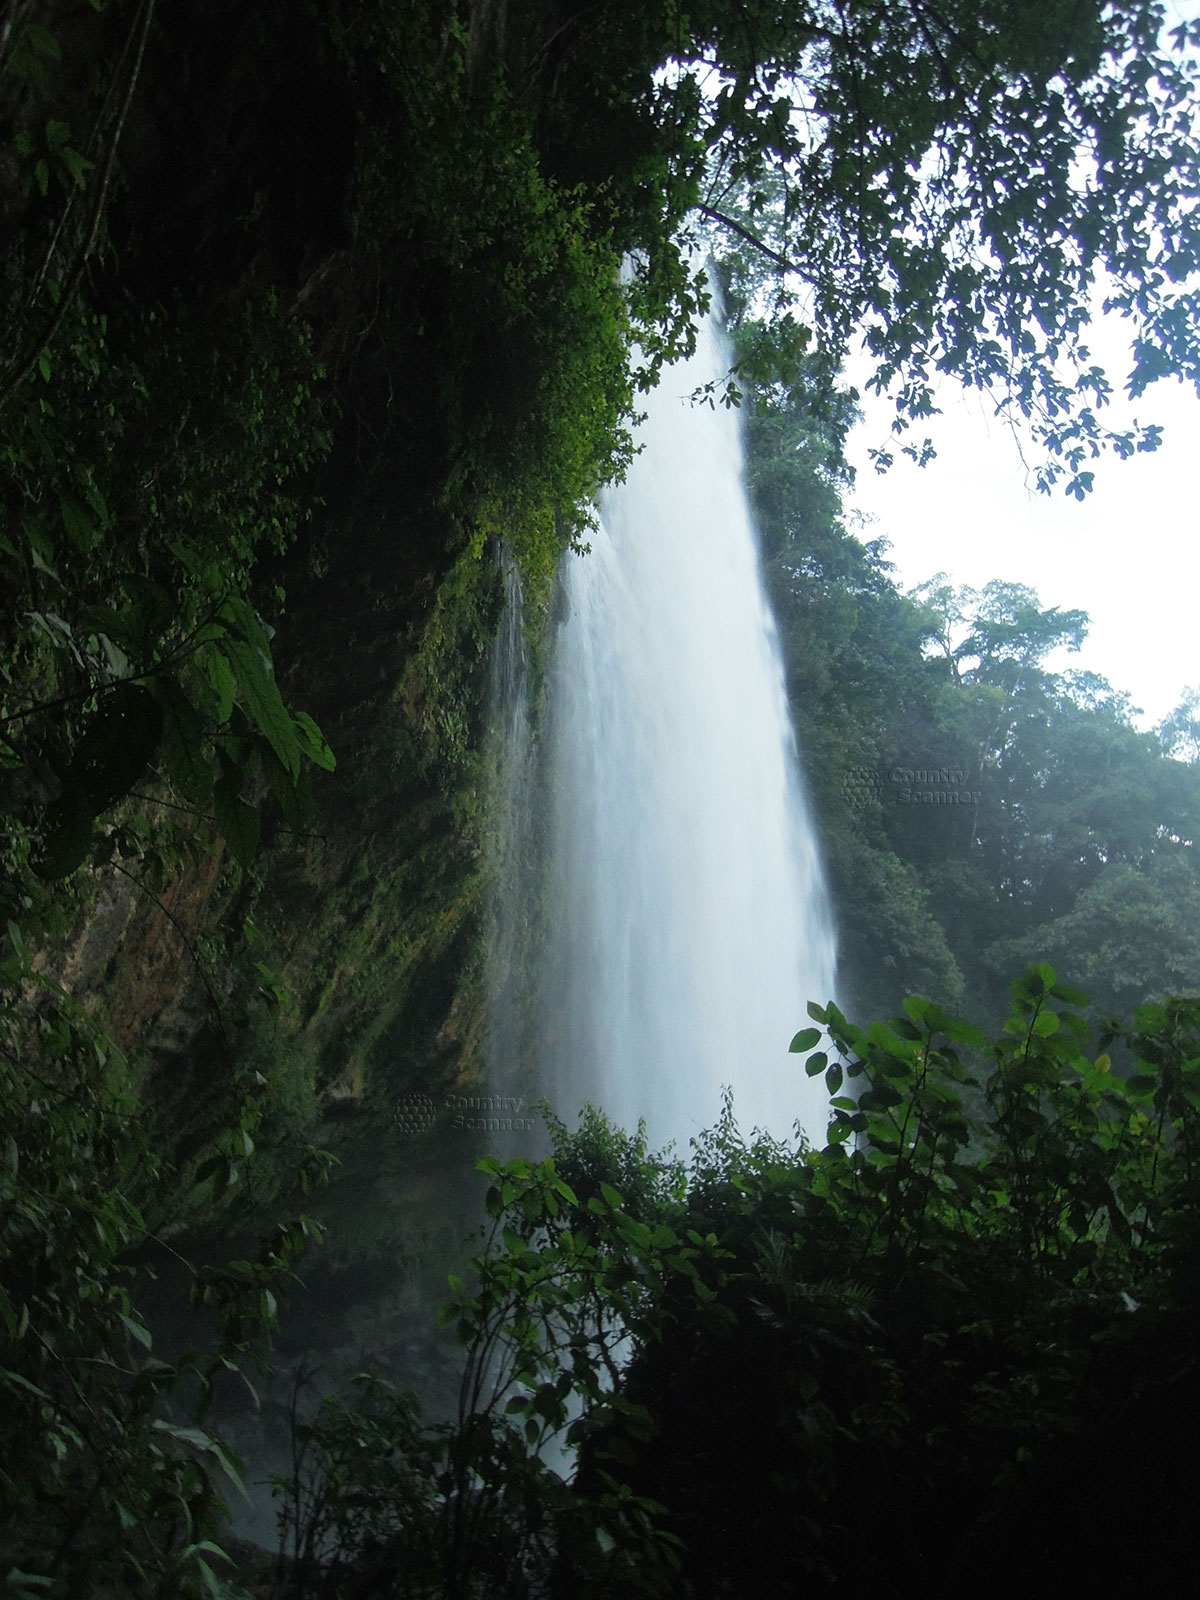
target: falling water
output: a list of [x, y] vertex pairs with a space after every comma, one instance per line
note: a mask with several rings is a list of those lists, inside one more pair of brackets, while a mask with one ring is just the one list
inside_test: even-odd
[[549, 788], [547, 906], [538, 1049], [542, 1084], [557, 1112], [568, 1120], [589, 1100], [626, 1128], [645, 1118], [654, 1145], [673, 1140], [685, 1154], [689, 1137], [719, 1118], [722, 1086], [731, 1085], [738, 1124], [787, 1135], [798, 1120], [813, 1139], [824, 1136], [825, 1096], [787, 1049], [794, 1030], [807, 1024], [806, 1001], [832, 997], [835, 945], [817, 849], [803, 794], [775, 630], [764, 593], [744, 489], [737, 414], [689, 401], [697, 386], [721, 378], [727, 365], [717, 331], [705, 325], [692, 360], [668, 372], [652, 396], [628, 480], [605, 497], [589, 554], [571, 558], [563, 575], [567, 620], [560, 624], [548, 690], [543, 768]]

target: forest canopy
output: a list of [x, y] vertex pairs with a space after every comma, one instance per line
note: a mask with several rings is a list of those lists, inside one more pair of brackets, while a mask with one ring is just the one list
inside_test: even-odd
[[[660, 64], [669, 67], [643, 95], [646, 113], [671, 139], [670, 168], [689, 177], [694, 211], [748, 247], [743, 269], [772, 303], [776, 336], [813, 337], [837, 359], [860, 338], [875, 363], [874, 384], [895, 389], [898, 431], [930, 412], [934, 381], [945, 374], [993, 395], [999, 409], [1023, 422], [1045, 451], [1038, 478], [1083, 493], [1082, 465], [1105, 444], [1123, 454], [1156, 446], [1155, 429], [1106, 430], [1101, 413], [1116, 380], [1136, 397], [1166, 372], [1197, 382], [1197, 230], [1196, 21], [1167, 27], [1165, 9], [1144, 0], [1118, 4], [888, 0], [883, 3], [821, 4], [663, 8], [678, 30]], [[1087, 347], [1087, 317], [1099, 306], [1127, 321], [1131, 358], [1129, 372], [1106, 377]], [[579, 13], [576, 38], [594, 38], [606, 24]]]

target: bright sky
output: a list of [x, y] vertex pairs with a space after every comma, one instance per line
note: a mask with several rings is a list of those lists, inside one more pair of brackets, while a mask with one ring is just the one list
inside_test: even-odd
[[[1037, 493], [1007, 427], [991, 418], [988, 401], [949, 386], [941, 397], [942, 414], [906, 437], [917, 443], [928, 433], [938, 450], [938, 458], [922, 469], [900, 455], [891, 471], [879, 476], [868, 458], [869, 446], [887, 443], [891, 404], [865, 396], [866, 419], [852, 432], [847, 453], [858, 474], [851, 505], [873, 520], [856, 531], [861, 538], [887, 537], [900, 586], [908, 589], [943, 570], [957, 583], [979, 588], [992, 579], [1021, 582], [1036, 590], [1044, 606], [1084, 609], [1091, 617], [1088, 640], [1078, 655], [1060, 654], [1050, 666], [1095, 671], [1129, 694], [1150, 727], [1176, 707], [1185, 687], [1200, 684], [1200, 399], [1178, 382], [1156, 384], [1134, 407], [1120, 395], [1105, 420], [1133, 416], [1165, 427], [1159, 451], [1122, 461], [1108, 455], [1086, 465], [1095, 469], [1095, 488], [1081, 503], [1065, 495], [1060, 484], [1049, 496]], [[1128, 364], [1120, 355], [1105, 361], [1111, 341], [1099, 329], [1092, 345], [1118, 391]]]

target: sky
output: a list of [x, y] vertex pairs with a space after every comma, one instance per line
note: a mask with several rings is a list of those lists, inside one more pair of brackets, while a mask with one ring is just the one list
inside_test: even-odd
[[[1048, 496], [1037, 492], [1007, 426], [991, 418], [987, 400], [948, 384], [939, 397], [942, 414], [907, 436], [917, 442], [928, 432], [939, 457], [923, 469], [899, 455], [891, 471], [879, 476], [867, 455], [870, 446], [889, 443], [890, 403], [864, 395], [864, 419], [853, 431], [846, 452], [858, 475], [849, 506], [869, 520], [852, 530], [863, 540], [887, 537], [897, 583], [907, 590], [939, 572], [977, 589], [992, 579], [1024, 583], [1037, 591], [1043, 606], [1085, 610], [1091, 620], [1087, 642], [1078, 654], [1057, 653], [1048, 663], [1055, 670], [1075, 668], [1099, 673], [1131, 696], [1141, 727], [1152, 727], [1179, 704], [1184, 688], [1200, 684], [1200, 397], [1173, 380], [1155, 385], [1133, 406], [1121, 396], [1105, 420], [1130, 416], [1165, 427], [1159, 451], [1121, 461], [1108, 454], [1095, 463], [1095, 488], [1081, 503], [1064, 494], [1061, 483]], [[1113, 335], [1097, 328], [1092, 346], [1118, 389], [1126, 366]], [[851, 366], [846, 377], [862, 389], [862, 376]]]

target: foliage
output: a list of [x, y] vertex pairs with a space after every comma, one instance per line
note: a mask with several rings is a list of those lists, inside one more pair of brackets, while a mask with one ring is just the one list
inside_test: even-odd
[[[880, 389], [895, 386], [898, 436], [933, 409], [932, 379], [945, 373], [995, 396], [997, 410], [1026, 424], [1044, 447], [1038, 482], [1082, 496], [1091, 485], [1087, 462], [1107, 445], [1123, 456], [1158, 445], [1157, 428], [1106, 429], [1101, 415], [1112, 388], [1086, 347], [1089, 301], [1096, 298], [1129, 323], [1132, 366], [1125, 384], [1135, 397], [1167, 371], [1197, 379], [1192, 273], [1198, 255], [1190, 197], [1197, 160], [1194, 72], [1196, 25], [1182, 23], [1165, 38], [1165, 8], [1139, 0], [1113, 5], [965, 4], [898, 0], [883, 6], [845, 8], [820, 4], [752, 8], [753, 27], [700, 16], [683, 65], [695, 73], [716, 59], [719, 87], [707, 106], [713, 163], [700, 208], [742, 240], [742, 276], [772, 276], [774, 304], [807, 319], [821, 341], [840, 354], [860, 329]], [[919, 459], [929, 445], [902, 446]]]
[[[468, 1357], [456, 1421], [422, 1429], [411, 1402], [371, 1379], [358, 1408], [331, 1401], [300, 1434], [305, 1459], [289, 1487], [284, 1519], [307, 1552], [296, 1592], [528, 1594], [792, 1593], [801, 1583], [819, 1593], [876, 1580], [901, 1556], [934, 1594], [950, 1593], [981, 1529], [1021, 1498], [1045, 1462], [1087, 1435], [1090, 1415], [1121, 1399], [1134, 1408], [1153, 1380], [1136, 1367], [1136, 1350], [1191, 1302], [1200, 1107], [1200, 1004], [1182, 999], [1140, 1009], [1125, 1036], [1138, 1070], [1119, 1078], [1106, 1054], [1089, 1052], [1083, 999], [1043, 963], [1012, 984], [1012, 1013], [994, 1041], [925, 1000], [909, 999], [900, 1018], [859, 1029], [830, 1004], [792, 1041], [809, 1074], [824, 1074], [831, 1097], [828, 1142], [820, 1151], [740, 1136], [731, 1112], [696, 1144], [690, 1169], [664, 1162], [590, 1112], [576, 1135], [553, 1123], [554, 1160], [487, 1163], [491, 1224], [470, 1285], [453, 1279], [445, 1318], [458, 1324]], [[556, 1468], [555, 1437], [576, 1453]]]
[[[832, 390], [822, 361], [810, 356], [792, 382], [746, 385], [746, 482], [761, 532], [765, 574], [778, 622], [792, 708], [841, 925], [842, 991], [870, 1010], [888, 1010], [915, 989], [980, 1021], [1004, 1002], [1004, 975], [1020, 962], [1047, 956], [1084, 977], [1098, 1013], [1122, 1014], [1149, 994], [1187, 986], [1195, 957], [1189, 919], [1196, 878], [1197, 776], [1188, 756], [1186, 702], [1156, 735], [1138, 732], [1129, 700], [1097, 676], [1051, 668], [1055, 653], [1078, 648], [1088, 628], [1084, 613], [1044, 606], [1028, 585], [995, 580], [979, 591], [954, 586], [941, 573], [905, 596], [892, 580], [884, 539], [860, 542], [841, 508], [847, 469], [840, 446], [853, 407], [853, 394]], [[736, 328], [740, 346], [753, 346], [765, 329], [742, 309]]]
[[129, 195], [122, 185], [130, 111], [155, 50], [154, 3], [94, 7], [94, 17], [52, 8], [41, 24], [27, 7], [8, 8], [0, 113], [14, 153], [0, 174], [0, 213], [13, 244], [0, 275], [5, 331], [0, 398], [0, 570], [10, 605], [0, 625], [0, 799], [9, 872], [4, 908], [33, 940], [53, 930], [54, 883], [113, 861], [155, 897], [193, 839], [151, 823], [147, 790], [181, 816], [209, 818], [243, 870], [254, 857], [267, 793], [294, 828], [305, 811], [310, 763], [332, 769], [333, 757], [311, 717], [286, 710], [274, 677], [268, 603], [249, 593], [255, 562], [286, 547], [304, 518], [297, 486], [329, 449], [328, 403], [309, 325], [286, 316], [273, 286], [258, 283], [220, 304], [164, 287], [161, 300], [114, 280], [111, 269], [120, 254], [137, 257], [128, 237]]
[[[1116, 1079], [1106, 1055], [1090, 1056], [1079, 996], [1043, 965], [1013, 985], [1013, 1013], [994, 1043], [925, 1002], [911, 999], [896, 1022], [852, 1028], [834, 1007], [810, 1008], [837, 1048], [820, 1050], [822, 1027], [803, 1030], [794, 1043], [833, 1095], [827, 1148], [800, 1158], [768, 1143], [746, 1150], [729, 1128], [704, 1151], [690, 1191], [692, 1226], [713, 1227], [731, 1259], [728, 1296], [738, 1311], [736, 1333], [700, 1339], [673, 1332], [628, 1375], [632, 1399], [653, 1398], [660, 1431], [631, 1474], [633, 1487], [667, 1502], [667, 1524], [690, 1552], [683, 1571], [699, 1593], [782, 1592], [872, 1581], [900, 1558], [935, 1593], [952, 1593], [973, 1527], [1020, 1490], [1039, 1460], [1086, 1428], [1088, 1416], [1136, 1383], [1136, 1367], [1105, 1368], [1103, 1351], [1146, 1335], [1173, 1304], [1195, 1237], [1190, 1143], [1197, 1110], [1195, 1002], [1177, 1002], [1144, 1014], [1137, 1077]], [[983, 1091], [981, 1118], [967, 1111], [973, 1084]], [[1160, 1076], [1146, 1060], [1172, 1063]]]
[[[0, 624], [0, 790], [11, 948], [3, 976], [5, 1393], [14, 1524], [4, 1548], [30, 1591], [208, 1587], [221, 1446], [162, 1410], [169, 1388], [206, 1379], [273, 1319], [299, 1227], [198, 1284], [227, 1322], [219, 1355], [160, 1365], [138, 1310], [130, 1257], [166, 1179], [224, 1199], [243, 1190], [266, 1141], [293, 1147], [346, 1060], [386, 1073], [444, 1070], [451, 992], [477, 927], [477, 747], [484, 666], [499, 602], [495, 547], [514, 551], [536, 600], [564, 549], [587, 539], [587, 499], [626, 461], [636, 393], [691, 336], [693, 216], [763, 238], [807, 285], [767, 330], [745, 327], [743, 386], [786, 375], [767, 392], [757, 473], [794, 694], [821, 708], [817, 799], [831, 819], [850, 772], [971, 752], [987, 800], [948, 849], [874, 798], [835, 830], [842, 889], [884, 888], [890, 914], [859, 911], [860, 942], [946, 1005], [994, 993], [996, 963], [1103, 927], [1091, 976], [1106, 1007], [1143, 977], [1189, 964], [1195, 776], [1135, 735], [1115, 698], [1042, 670], [1046, 639], [1079, 629], [1015, 590], [951, 599], [972, 627], [937, 660], [938, 612], [897, 595], [880, 545], [858, 547], [838, 521], [839, 449], [853, 399], [829, 394], [829, 374], [858, 318], [907, 418], [920, 419], [935, 369], [1008, 392], [1052, 452], [1043, 475], [1084, 491], [1106, 386], [1082, 347], [1082, 309], [1099, 263], [1136, 339], [1135, 390], [1168, 368], [1195, 377], [1190, 68], [1158, 51], [1155, 6], [803, 5], [646, 4], [618, 17], [588, 4], [313, 3], [160, 7], [151, 0], [11, 1], [0, 15], [0, 570], [12, 605]], [[762, 1591], [785, 1527], [813, 1578], [829, 1569], [866, 1461], [894, 1491], [884, 1526], [854, 1544], [865, 1577], [922, 1543], [906, 1526], [987, 1503], [993, 1472], [1017, 1472], [1026, 1420], [1061, 1434], [1087, 1384], [1067, 1333], [1120, 1339], [1125, 1294], [1163, 1305], [1187, 1234], [1193, 1013], [1174, 1002], [1136, 1019], [1121, 1047], [1162, 1070], [1169, 1093], [1072, 1056], [1043, 974], [1010, 1038], [993, 1047], [995, 1135], [965, 1141], [953, 1036], [929, 1009], [867, 1041], [829, 1150], [806, 1158], [718, 1130], [690, 1184], [599, 1122], [557, 1140], [555, 1160], [491, 1172], [493, 1232], [453, 1308], [469, 1350], [463, 1416], [430, 1436], [385, 1385], [313, 1422], [293, 1488], [302, 1584], [395, 1589], [398, 1548], [416, 1585], [519, 1592], [535, 1566], [572, 1593], [672, 1592], [728, 1573], [705, 1480], [744, 1507], [756, 1432], [786, 1463], [744, 1525], [763, 1534]], [[200, 969], [213, 1012], [140, 1104], [149, 1082], [50, 975], [46, 955], [106, 884], [130, 876], [163, 905]], [[216, 894], [218, 929], [172, 898], [220, 837], [237, 869]], [[311, 766], [330, 772], [318, 837], [297, 847]], [[558, 1438], [581, 1454], [573, 1485], [538, 1454]], [[700, 1404], [744, 1380], [754, 1380], [742, 1410]], [[291, 702], [314, 693], [331, 742]], [[757, 281], [747, 255], [730, 267], [744, 300]], [[1121, 451], [1152, 447], [1149, 429], [1110, 441]], [[1186, 751], [1187, 707], [1163, 735]], [[822, 1515], [788, 1522], [798, 1493]], [[862, 1042], [830, 1011], [847, 1053]], [[1144, 946], [1176, 940], [1160, 968]]]
[[[210, 1348], [163, 1359], [145, 1322], [145, 1274], [130, 1258], [150, 1237], [137, 1198], [163, 1177], [163, 1163], [140, 1120], [127, 1061], [54, 981], [36, 969], [14, 923], [9, 923], [9, 953], [0, 965], [6, 1005], [0, 1015], [0, 1114], [6, 1137], [0, 1184], [0, 1411], [3, 1420], [1, 1556], [13, 1594], [76, 1596], [102, 1586], [113, 1594], [218, 1594], [227, 1489], [244, 1494], [240, 1463], [219, 1438], [200, 1425], [215, 1381], [225, 1371], [236, 1373], [255, 1342], [275, 1327], [284, 1284], [315, 1230], [304, 1216], [281, 1225], [263, 1241], [259, 1258], [188, 1272], [193, 1303], [215, 1312], [217, 1332]], [[237, 1133], [236, 1160], [243, 1166], [253, 1150], [244, 1115]]]
[[[684, 1239], [659, 1220], [644, 1222], [680, 1184], [681, 1170], [648, 1157], [644, 1136], [624, 1137], [593, 1113], [577, 1140], [556, 1124], [554, 1137], [569, 1170], [583, 1179], [578, 1195], [552, 1160], [480, 1163], [493, 1182], [485, 1198], [491, 1222], [471, 1285], [454, 1277], [442, 1319], [456, 1325], [466, 1356], [456, 1421], [420, 1429], [413, 1402], [373, 1377], [364, 1379], [363, 1401], [353, 1410], [327, 1399], [314, 1422], [297, 1430], [303, 1453], [284, 1491], [281, 1528], [303, 1552], [303, 1584], [337, 1593], [346, 1581], [376, 1593], [402, 1562], [412, 1594], [433, 1580], [446, 1595], [522, 1592], [534, 1574], [572, 1556], [583, 1593], [607, 1593], [639, 1573], [644, 1593], [665, 1593], [676, 1564], [673, 1542], [658, 1531], [653, 1504], [629, 1493], [615, 1473], [606, 1473], [583, 1505], [549, 1463], [613, 1408], [636, 1430], [644, 1413], [621, 1400], [620, 1365], [654, 1318], [653, 1283], [666, 1272], [698, 1282], [712, 1241]], [[605, 1174], [628, 1176], [642, 1199], [628, 1209]], [[391, 1485], [394, 1492], [364, 1492], [365, 1485]]]

